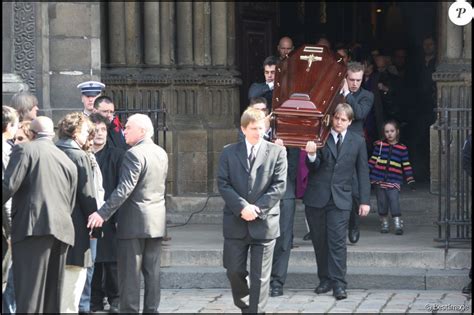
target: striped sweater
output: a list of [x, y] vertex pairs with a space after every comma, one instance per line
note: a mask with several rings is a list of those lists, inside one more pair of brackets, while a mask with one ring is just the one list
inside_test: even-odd
[[414, 183], [413, 171], [409, 160], [408, 149], [405, 145], [398, 143], [392, 145], [385, 141], [378, 140], [374, 144], [374, 148], [373, 153], [369, 160], [370, 177], [371, 183], [384, 184], [382, 183], [399, 184], [397, 186], [401, 185], [404, 177], [408, 184]]

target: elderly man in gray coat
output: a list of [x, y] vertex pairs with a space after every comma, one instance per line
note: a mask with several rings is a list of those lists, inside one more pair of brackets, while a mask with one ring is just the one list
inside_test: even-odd
[[160, 300], [160, 286], [159, 277], [161, 244], [165, 231], [166, 216], [165, 209], [165, 186], [168, 167], [168, 158], [166, 152], [152, 141], [153, 131], [153, 126], [149, 117], [142, 114], [131, 115], [126, 124], [124, 134], [127, 144], [131, 146], [124, 156], [118, 185], [102, 207], [96, 212], [90, 215], [88, 224], [89, 228], [101, 226], [104, 220], [109, 220], [119, 208], [117, 220], [118, 260], [119, 287], [120, 293], [120, 312], [139, 313], [140, 287], [140, 271], [144, 275], [145, 288], [143, 313], [157, 313]]

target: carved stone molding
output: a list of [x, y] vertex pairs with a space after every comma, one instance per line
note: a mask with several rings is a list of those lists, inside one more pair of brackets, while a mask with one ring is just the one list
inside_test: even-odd
[[36, 50], [35, 35], [36, 31], [35, 2], [15, 2], [13, 10], [14, 14], [14, 70], [28, 85], [33, 94], [36, 90]]
[[102, 74], [102, 79], [105, 84], [127, 84], [132, 85], [136, 84], [155, 85], [193, 85], [214, 86], [218, 85], [225, 86], [237, 86], [242, 84], [241, 79], [237, 77], [235, 72], [224, 70], [217, 71], [195, 70], [188, 69], [177, 70], [155, 71], [151, 72], [146, 70], [142, 71], [135, 69], [123, 68], [125, 69], [117, 69], [109, 70], [103, 69]]

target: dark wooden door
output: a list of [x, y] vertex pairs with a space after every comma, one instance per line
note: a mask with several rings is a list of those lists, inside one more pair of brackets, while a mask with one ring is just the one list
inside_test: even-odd
[[241, 73], [242, 84], [240, 90], [240, 103], [241, 113], [248, 106], [248, 89], [253, 82], [263, 82], [264, 80], [262, 64], [265, 58], [276, 53], [276, 48], [275, 29], [277, 24], [278, 10], [278, 3], [262, 3], [240, 2], [236, 4], [237, 14], [237, 23], [236, 42], [237, 54], [236, 59], [238, 68]]

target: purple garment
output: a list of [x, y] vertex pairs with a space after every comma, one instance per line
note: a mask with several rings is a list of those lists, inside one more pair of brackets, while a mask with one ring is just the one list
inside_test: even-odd
[[309, 171], [307, 167], [305, 162], [307, 154], [305, 150], [301, 148], [300, 152], [299, 161], [297, 169], [296, 184], [296, 197], [299, 198], [303, 198], [307, 185], [308, 181], [308, 177]]

